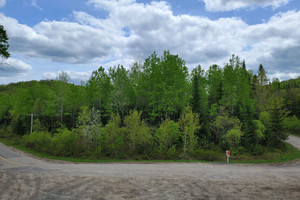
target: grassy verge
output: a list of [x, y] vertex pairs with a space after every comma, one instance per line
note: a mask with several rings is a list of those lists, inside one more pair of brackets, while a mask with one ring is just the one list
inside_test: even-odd
[[18, 142], [18, 140], [12, 140], [4, 138], [0, 138], [0, 142], [6, 145], [30, 154], [37, 157], [52, 160], [66, 161], [70, 162], [79, 163], [114, 163], [118, 162], [127, 163], [133, 162], [148, 163], [156, 163], [181, 162], [210, 162], [208, 161], [188, 160], [118, 160], [120, 159], [95, 160], [79, 158], [67, 157], [63, 157], [52, 155], [46, 153], [38, 152], [29, 148], [25, 147]]
[[[113, 159], [95, 160], [79, 158], [63, 157], [51, 155], [44, 153], [38, 152], [29, 148], [25, 147], [20, 143], [18, 138], [10, 139], [4, 138], [0, 138], [0, 142], [8, 146], [10, 146], [22, 151], [30, 154], [34, 156], [46, 159], [55, 160], [65, 161], [77, 163], [117, 163], [115, 162], [122, 163], [129, 163], [133, 162], [144, 163], [157, 163], [184, 162], [188, 163], [199, 162], [213, 163], [214, 162], [222, 163], [226, 163], [226, 158], [225, 154], [223, 160], [215, 161], [191, 160], [123, 160]], [[230, 163], [274, 163], [289, 162], [296, 159], [300, 159], [300, 152], [291, 145], [287, 143], [287, 147], [286, 151], [282, 151], [268, 152], [265, 153], [261, 156], [254, 156], [246, 154], [241, 155], [237, 156], [233, 155], [230, 159]]]
[[230, 161], [233, 163], [277, 163], [288, 162], [292, 161], [296, 159], [300, 159], [300, 151], [298, 150], [290, 144], [287, 143], [287, 149], [284, 151], [277, 150], [273, 152], [265, 152], [263, 155], [259, 156], [253, 156], [245, 154], [246, 155], [242, 155], [237, 158], [236, 159], [233, 155], [233, 159]]

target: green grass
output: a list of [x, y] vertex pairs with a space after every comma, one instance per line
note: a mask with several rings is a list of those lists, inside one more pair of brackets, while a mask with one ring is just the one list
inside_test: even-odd
[[242, 159], [240, 160], [233, 160], [230, 162], [235, 163], [277, 163], [288, 162], [292, 161], [296, 159], [300, 159], [300, 151], [298, 150], [290, 144], [285, 144], [287, 145], [287, 147], [286, 151], [282, 151], [278, 150], [274, 152], [266, 152], [261, 156], [257, 156], [243, 155]]
[[[18, 137], [13, 139], [0, 138], [0, 142], [8, 146], [10, 146], [30, 154], [34, 156], [46, 159], [55, 160], [65, 161], [77, 163], [132, 163], [130, 162], [139, 163], [170, 163], [174, 162], [183, 163], [181, 162], [188, 163], [200, 162], [213, 163], [226, 163], [226, 158], [225, 154], [223, 160], [215, 161], [191, 160], [129, 160], [111, 159], [97, 160], [80, 158], [64, 157], [56, 156], [45, 153], [35, 151], [20, 144]], [[291, 145], [287, 143], [287, 147], [286, 151], [282, 151], [278, 150], [274, 152], [267, 152], [260, 156], [254, 156], [245, 154], [238, 156], [232, 156], [229, 163], [257, 163], [255, 164], [264, 163], [274, 163], [289, 162], [296, 159], [300, 159], [300, 152]]]

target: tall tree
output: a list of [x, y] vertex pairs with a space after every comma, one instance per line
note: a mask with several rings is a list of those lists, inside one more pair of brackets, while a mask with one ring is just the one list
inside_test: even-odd
[[111, 97], [112, 104], [115, 109], [118, 113], [120, 113], [122, 118], [129, 112], [130, 100], [131, 94], [132, 96], [133, 91], [129, 75], [129, 71], [127, 70], [121, 65], [121, 66], [110, 68], [109, 73], [111, 78], [112, 84], [112, 99]]
[[219, 66], [215, 65], [212, 65], [206, 73], [207, 73], [208, 83], [209, 87], [208, 88], [208, 96], [209, 94], [208, 100], [208, 104], [210, 108], [213, 104], [219, 104], [219, 101], [222, 97], [222, 78], [223, 74], [222, 70]]
[[188, 70], [183, 59], [179, 58], [178, 55], [171, 55], [169, 51], [165, 51], [161, 59], [157, 57], [156, 53], [152, 54], [149, 58], [146, 59], [143, 67], [143, 71], [142, 80], [140, 86], [141, 90], [140, 91], [142, 96], [144, 96], [146, 106], [146, 112], [148, 112], [152, 122], [156, 124], [162, 120], [166, 114], [172, 119], [178, 118], [180, 112], [185, 106], [187, 104], [189, 91], [188, 78]]
[[57, 87], [58, 97], [59, 97], [58, 101], [60, 105], [60, 122], [62, 126], [63, 124], [63, 118], [65, 102], [66, 94], [68, 90], [68, 86], [67, 84], [70, 79], [70, 78], [67, 72], [61, 71], [57, 77], [56, 79], [58, 82]]
[[199, 121], [199, 117], [197, 113], [193, 113], [191, 107], [189, 106], [187, 106], [183, 111], [178, 122], [179, 125], [181, 130], [183, 133], [182, 137], [183, 141], [183, 147], [184, 153], [183, 157], [185, 160], [188, 156], [193, 154], [195, 149], [197, 145], [197, 138], [195, 134], [195, 131], [200, 128]]
[[10, 53], [8, 51], [9, 46], [8, 41], [8, 37], [6, 31], [3, 26], [4, 25], [0, 25], [0, 57], [2, 57], [2, 59], [8, 59], [6, 58], [10, 57]]
[[199, 121], [201, 125], [201, 129], [199, 131], [198, 138], [202, 140], [206, 140], [205, 142], [210, 139], [209, 138], [209, 115], [208, 100], [207, 87], [208, 89], [207, 80], [205, 76], [205, 71], [201, 68], [200, 64], [197, 68], [193, 69], [192, 74], [192, 98], [191, 103], [193, 112], [195, 112], [199, 114]]
[[285, 116], [285, 112], [283, 109], [283, 100], [282, 98], [277, 96], [273, 96], [271, 103], [272, 109], [270, 113], [270, 127], [267, 136], [267, 144], [272, 147], [280, 147], [283, 145], [283, 141], [285, 141], [288, 137], [288, 135], [285, 129], [283, 122]]
[[256, 98], [258, 111], [260, 112], [267, 109], [268, 107], [268, 99], [270, 95], [268, 84], [268, 79], [264, 68], [262, 64], [260, 64], [256, 82], [255, 83], [256, 85], [254, 86], [255, 90], [255, 96]]
[[89, 100], [89, 104], [90, 106], [100, 110], [102, 119], [105, 123], [108, 118], [109, 118], [111, 110], [110, 108], [111, 106], [111, 100], [112, 85], [111, 80], [109, 76], [105, 71], [104, 67], [100, 67], [99, 69], [92, 72], [92, 75], [88, 81], [86, 85], [88, 98]]

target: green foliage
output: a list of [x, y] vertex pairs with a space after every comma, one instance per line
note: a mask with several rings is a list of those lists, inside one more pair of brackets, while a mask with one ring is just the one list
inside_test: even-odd
[[284, 146], [283, 141], [284, 141], [288, 138], [288, 134], [286, 130], [285, 129], [283, 122], [285, 115], [284, 110], [281, 110], [282, 106], [282, 101], [280, 98], [276, 97], [274, 97], [271, 106], [274, 108], [271, 110], [270, 117], [270, 127], [267, 136], [267, 144], [271, 147], [277, 147]]
[[104, 67], [100, 67], [99, 69], [92, 72], [92, 75], [86, 84], [86, 87], [88, 99], [88, 103], [90, 107], [94, 107], [99, 110], [101, 111], [102, 121], [103, 121], [110, 116], [110, 112], [109, 112], [111, 104], [112, 86], [111, 80], [109, 76], [105, 71]]
[[263, 140], [265, 137], [266, 128], [263, 123], [259, 120], [255, 120], [253, 121], [256, 128], [256, 129], [255, 133], [258, 140]]
[[209, 106], [210, 108], [212, 104], [218, 104], [220, 99], [222, 98], [222, 73], [223, 73], [220, 67], [216, 65], [212, 65], [207, 72], [208, 82], [209, 87], [208, 88], [208, 96], [209, 94], [208, 100]]
[[155, 137], [159, 145], [159, 152], [163, 158], [164, 156], [168, 159], [173, 159], [176, 153], [176, 145], [179, 140], [181, 136], [181, 133], [179, 129], [179, 125], [173, 121], [167, 118], [161, 123], [159, 130], [158, 128], [155, 134]]
[[267, 129], [271, 126], [271, 118], [270, 114], [266, 111], [264, 111], [260, 113], [259, 119]]
[[193, 112], [198, 113], [199, 115], [199, 122], [201, 125], [201, 129], [197, 132], [199, 132], [197, 136], [198, 136], [201, 141], [201, 143], [206, 143], [208, 142], [210, 138], [209, 127], [209, 115], [208, 100], [207, 87], [208, 87], [207, 83], [207, 79], [205, 76], [205, 72], [201, 67], [200, 65], [192, 71], [192, 95], [191, 104]]
[[188, 77], [188, 70], [183, 59], [179, 58], [178, 55], [171, 55], [169, 51], [165, 51], [162, 58], [158, 58], [155, 53], [145, 60], [143, 67], [143, 71], [138, 91], [139, 91], [138, 95], [142, 97], [145, 100], [142, 105], [143, 109], [147, 112], [151, 120], [154, 124], [158, 124], [163, 117], [167, 114], [171, 119], [177, 119], [181, 111], [186, 105], [189, 99], [188, 100], [187, 92], [189, 92]]
[[256, 81], [253, 83], [254, 87], [254, 93], [257, 105], [256, 105], [259, 112], [263, 111], [264, 110], [269, 109], [268, 102], [268, 100], [270, 96], [270, 91], [268, 87], [268, 79], [264, 68], [262, 64], [259, 67], [259, 69]]
[[95, 109], [94, 107], [91, 109], [89, 111], [87, 107], [82, 107], [81, 110], [82, 110], [80, 114], [79, 115], [77, 123], [78, 128], [77, 130], [80, 135], [82, 138], [82, 142], [85, 147], [85, 151], [87, 155], [88, 154], [97, 148], [95, 152], [93, 152], [95, 157], [101, 157], [103, 145], [103, 135], [100, 111]]
[[224, 155], [222, 152], [222, 155], [219, 151], [215, 150], [209, 150], [197, 149], [194, 156], [195, 159], [209, 161], [219, 161], [224, 159]]
[[125, 132], [130, 152], [133, 154], [142, 154], [148, 152], [149, 152], [150, 149], [152, 144], [153, 138], [149, 131], [149, 129], [147, 125], [144, 121], [141, 120], [141, 113], [135, 110], [131, 111], [129, 115], [125, 117], [124, 121], [125, 127]]
[[33, 130], [37, 132], [41, 132], [48, 131], [46, 129], [41, 123], [39, 119], [35, 119], [33, 122]]
[[4, 28], [3, 25], [0, 25], [0, 55], [2, 58], [6, 58], [7, 59], [10, 55], [10, 53], [8, 51], [9, 46], [8, 41], [8, 37]]
[[51, 143], [51, 148], [48, 150], [52, 153], [51, 154], [58, 156], [65, 156], [63, 157], [71, 156], [75, 156], [79, 154], [80, 152], [80, 148], [78, 145], [80, 139], [78, 135], [73, 131], [69, 131], [68, 129], [64, 128], [62, 129], [58, 129], [57, 131], [52, 138]]
[[124, 150], [125, 140], [125, 132], [124, 128], [121, 127], [121, 119], [119, 114], [112, 114], [108, 123], [105, 127], [103, 132], [104, 136], [103, 148], [104, 148], [107, 155], [107, 156], [116, 158], [124, 156], [122, 150]]
[[243, 135], [242, 131], [238, 128], [232, 128], [222, 137], [224, 137], [223, 144], [223, 148], [226, 149], [236, 150], [241, 144], [241, 136]]
[[[163, 159], [196, 158], [212, 160], [217, 159], [219, 154], [210, 155], [214, 151], [220, 151], [229, 148], [236, 154], [264, 155], [265, 149], [284, 148], [283, 142], [287, 136], [285, 128], [292, 132], [299, 132], [300, 104], [300, 78], [282, 82], [275, 78], [270, 85], [264, 66], [260, 65], [258, 73], [253, 75], [251, 71], [247, 71], [245, 61], [240, 61], [239, 57], [233, 55], [224, 68], [214, 65], [206, 71], [199, 65], [189, 74], [184, 60], [177, 55], [173, 55], [166, 50], [160, 58], [155, 52], [143, 62], [134, 63], [130, 70], [120, 65], [111, 68], [107, 71], [102, 67], [95, 71], [85, 85], [80, 86], [68, 83], [70, 78], [67, 73], [61, 72], [55, 81], [37, 81], [23, 82], [0, 86], [0, 130], [23, 135], [30, 132], [30, 118], [29, 114], [34, 113], [33, 134], [24, 136], [24, 144], [30, 148], [56, 155], [96, 158], [124, 158], [139, 159], [158, 158]], [[187, 106], [189, 102], [191, 107]]]
[[133, 95], [133, 90], [131, 81], [129, 75], [129, 71], [127, 70], [122, 66], [117, 66], [119, 67], [110, 68], [109, 72], [112, 82], [112, 104], [114, 108], [117, 113], [121, 113], [121, 116], [124, 117], [129, 111], [130, 101]]
[[238, 119], [234, 117], [230, 117], [227, 115], [223, 116], [217, 116], [215, 120], [211, 125], [211, 129], [212, 135], [214, 139], [215, 144], [219, 144], [222, 140], [229, 130], [234, 129], [240, 130], [241, 127], [239, 119]]
[[198, 143], [197, 138], [195, 134], [195, 131], [200, 128], [199, 121], [199, 117], [197, 113], [193, 113], [191, 107], [189, 106], [187, 106], [183, 111], [178, 122], [180, 128], [183, 133], [182, 135], [183, 145], [183, 152], [184, 150], [183, 158], [185, 159], [194, 154]]
[[300, 118], [300, 78], [298, 78], [299, 84], [298, 88], [291, 88], [286, 90], [283, 90], [282, 97], [284, 98], [284, 102], [283, 103], [285, 108], [289, 110], [290, 112], [290, 116], [296, 115], [295, 116], [298, 118]]
[[284, 125], [287, 130], [294, 132], [300, 132], [300, 119], [299, 119], [294, 115], [293, 117], [289, 117], [284, 119], [283, 122]]
[[51, 145], [51, 138], [52, 140], [50, 133], [46, 132], [33, 132], [32, 134], [28, 135], [24, 135], [23, 138], [23, 143], [25, 146], [41, 152], [49, 152], [52, 146]]

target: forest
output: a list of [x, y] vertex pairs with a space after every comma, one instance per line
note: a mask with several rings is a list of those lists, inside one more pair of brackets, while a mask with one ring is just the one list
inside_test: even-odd
[[97, 159], [151, 159], [170, 160], [187, 159], [217, 160], [220, 152], [225, 155], [225, 150], [230, 149], [233, 155], [251, 154], [255, 156], [285, 148], [285, 142], [289, 133], [300, 134], [300, 78], [280, 82], [277, 78], [270, 80], [263, 65], [258, 66], [257, 73], [247, 69], [246, 63], [237, 56], [233, 55], [223, 67], [215, 65], [210, 66], [208, 70], [204, 70], [200, 65], [189, 71], [184, 60], [177, 55], [173, 55], [166, 51], [160, 57], [155, 52], [142, 62], [135, 63], [128, 69], [120, 65], [106, 70], [102, 67], [94, 71], [87, 82], [83, 82], [79, 85], [71, 84], [69, 75], [62, 71], [55, 80], [47, 80], [13, 83], [6, 85], [0, 85], [0, 137], [21, 137], [23, 145], [34, 150], [58, 156]]

